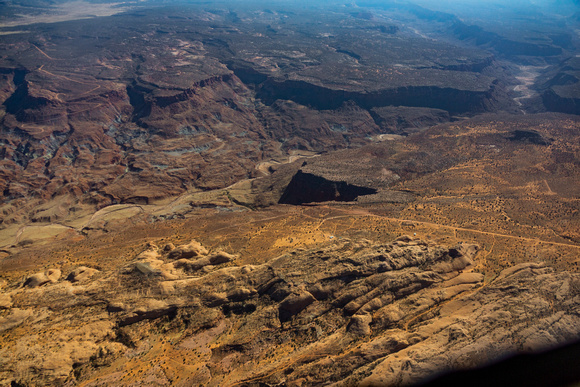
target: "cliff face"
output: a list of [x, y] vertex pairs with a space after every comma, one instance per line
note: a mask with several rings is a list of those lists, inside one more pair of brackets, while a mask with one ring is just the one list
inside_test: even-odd
[[494, 110], [497, 100], [495, 91], [496, 85], [491, 85], [487, 91], [463, 90], [450, 87], [426, 86], [409, 86], [370, 92], [355, 92], [327, 88], [303, 81], [282, 81], [268, 80], [260, 85], [257, 95], [267, 103], [271, 103], [279, 99], [286, 99], [321, 110], [336, 109], [349, 100], [368, 110], [378, 107], [391, 106], [425, 107], [445, 110], [452, 114], [485, 112]]
[[553, 75], [549, 80], [539, 86], [540, 90], [543, 90], [541, 94], [542, 101], [547, 110], [571, 114], [580, 114], [580, 61], [576, 60], [569, 64], [567, 63], [560, 67], [560, 71], [549, 75]]
[[540, 94], [543, 104], [548, 111], [552, 111], [573, 114], [580, 114], [580, 57], [573, 57], [565, 60], [552, 68], [546, 70], [538, 78], [535, 83], [534, 87]]
[[[541, 95], [542, 99], [544, 105], [548, 111], [560, 112], [570, 114], [580, 115], [580, 98], [574, 98], [576, 97], [562, 95], [557, 88], [553, 88], [546, 91]], [[575, 88], [580, 91], [580, 83]]]
[[[235, 76], [227, 74], [208, 77], [179, 90], [142, 85], [142, 81], [129, 79], [126, 84], [90, 79], [59, 82], [63, 76], [52, 76], [53, 85], [47, 84], [40, 79], [42, 72], [25, 73], [6, 69], [8, 85], [12, 91], [5, 100], [6, 114], [3, 119], [3, 182], [4, 200], [33, 196], [47, 198], [62, 194], [72, 194], [79, 197], [90, 192], [100, 195], [104, 204], [126, 202], [136, 195], [147, 200], [179, 194], [194, 182], [196, 186], [210, 188], [223, 187], [248, 176], [261, 156], [255, 144], [263, 144], [265, 137], [260, 124], [248, 108], [243, 86]], [[245, 158], [233, 156], [241, 152], [247, 153]], [[69, 92], [61, 94], [66, 87]]]

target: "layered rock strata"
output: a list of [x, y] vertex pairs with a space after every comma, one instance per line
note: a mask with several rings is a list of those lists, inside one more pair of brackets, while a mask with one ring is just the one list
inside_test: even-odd
[[126, 385], [148, 381], [163, 385], [317, 385], [324, 382], [336, 385], [408, 385], [434, 376], [441, 372], [483, 365], [509, 353], [538, 351], [579, 337], [578, 275], [533, 263], [511, 267], [490, 281], [470, 268], [478, 248], [470, 244], [447, 248], [405, 236], [392, 243], [376, 244], [366, 240], [341, 240], [313, 250], [300, 250], [274, 258], [262, 265], [236, 265], [237, 256], [221, 251], [209, 251], [195, 241], [178, 247], [149, 245], [129, 265], [104, 271], [79, 267], [66, 276], [29, 285], [40, 275], [3, 285], [2, 291], [0, 377], [4, 384], [43, 385]]

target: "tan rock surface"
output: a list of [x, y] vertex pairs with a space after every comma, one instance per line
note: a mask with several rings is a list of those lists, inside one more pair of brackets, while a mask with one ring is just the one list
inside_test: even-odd
[[[405, 236], [391, 243], [342, 240], [311, 250], [299, 250], [272, 259], [264, 264], [236, 266], [234, 256], [220, 251], [212, 252], [195, 242], [196, 259], [212, 264], [193, 272], [189, 266], [178, 262], [197, 262], [186, 258], [175, 261], [169, 258], [174, 250], [184, 251], [183, 247], [160, 249], [153, 245], [135, 256], [134, 262], [122, 270], [105, 270], [83, 278], [88, 268], [80, 267], [74, 270], [83, 280], [48, 283], [36, 288], [25, 287], [11, 293], [13, 306], [0, 313], [0, 325], [3, 333], [0, 354], [3, 381], [30, 384], [127, 385], [147, 380], [163, 385], [228, 385], [260, 383], [314, 386], [323, 382], [339, 385], [405, 385], [429, 378], [442, 371], [481, 365], [507, 353], [537, 350], [579, 337], [578, 274], [559, 272], [541, 264], [526, 264], [508, 269], [490, 283], [471, 268], [476, 246], [463, 245], [447, 248]], [[8, 283], [3, 291], [17, 285]]]
[[41, 273], [37, 273], [31, 276], [24, 282], [23, 286], [33, 288], [49, 283], [53, 283], [57, 282], [61, 275], [61, 271], [57, 269], [52, 269]]

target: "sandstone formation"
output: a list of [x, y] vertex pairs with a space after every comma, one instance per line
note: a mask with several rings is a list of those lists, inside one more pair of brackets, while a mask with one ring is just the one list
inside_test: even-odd
[[[126, 385], [150, 380], [160, 385], [277, 385], [318, 385], [323, 382], [335, 385], [407, 385], [430, 378], [442, 372], [480, 366], [507, 354], [540, 350], [579, 337], [578, 292], [580, 281], [577, 274], [558, 272], [541, 264], [523, 264], [506, 270], [490, 281], [470, 269], [478, 246], [462, 244], [449, 249], [407, 236], [384, 245], [365, 240], [341, 240], [313, 250], [300, 250], [274, 258], [261, 265], [236, 265], [236, 257], [222, 252], [209, 252], [194, 240], [186, 246], [196, 246], [197, 260], [170, 258], [185, 247], [167, 249], [149, 245], [126, 270], [111, 270], [74, 282], [62, 280], [36, 288], [21, 288], [18, 283], [7, 284], [1, 293], [13, 298], [0, 321], [3, 333], [1, 354], [2, 382], [26, 385]], [[74, 273], [86, 272], [87, 268], [78, 268]]]
[[[463, 385], [526, 384], [520, 369], [531, 368], [528, 377], [541, 386], [540, 370], [580, 369], [574, 348], [580, 348], [580, 154], [578, 5], [571, 0], [548, 2], [518, 1], [510, 4], [372, 0], [271, 2], [214, 0], [209, 2], [0, 0], [0, 386], [364, 386], [449, 385], [446, 372], [461, 372]], [[580, 372], [557, 372], [553, 385], [580, 381]], [[511, 375], [511, 379], [483, 379], [481, 366]], [[496, 363], [516, 354], [518, 360]]]
[[96, 274], [100, 272], [96, 269], [83, 266], [81, 266], [71, 272], [67, 277], [66, 280], [74, 283], [75, 282], [86, 281], [93, 277]]
[[24, 282], [23, 286], [33, 288], [49, 283], [56, 283], [59, 279], [61, 275], [61, 271], [57, 269], [51, 269], [47, 271], [42, 273], [38, 273], [31, 276]]

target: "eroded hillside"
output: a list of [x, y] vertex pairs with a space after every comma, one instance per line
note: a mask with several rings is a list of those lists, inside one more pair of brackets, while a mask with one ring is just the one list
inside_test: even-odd
[[493, 281], [484, 282], [484, 275], [472, 271], [473, 258], [479, 248], [473, 244], [447, 248], [405, 236], [394, 242], [377, 244], [366, 240], [353, 241], [344, 239], [309, 250], [297, 250], [256, 265], [244, 265], [233, 255], [218, 250], [211, 252], [195, 241], [180, 246], [151, 244], [128, 263], [114, 269], [79, 267], [67, 274], [54, 269], [32, 275], [22, 283], [6, 283], [1, 290], [3, 306], [12, 308], [1, 320], [3, 379], [21, 384], [134, 385], [151, 382], [160, 385], [250, 385], [263, 384], [308, 385], [330, 383], [337, 385], [407, 385], [449, 370], [483, 364], [500, 354], [543, 349], [553, 344], [577, 338], [579, 276], [533, 263], [519, 265], [503, 271]]
[[0, 327], [0, 385], [134, 385], [295, 386], [410, 385], [428, 381], [442, 373], [487, 365], [512, 354], [537, 353], [579, 339], [580, 160], [577, 47], [574, 18], [537, 8], [505, 8], [493, 24], [481, 20], [491, 6], [439, 11], [417, 4], [381, 1], [274, 4], [221, 2], [181, 4], [150, 2], [108, 4], [30, 1], [0, 3]]

